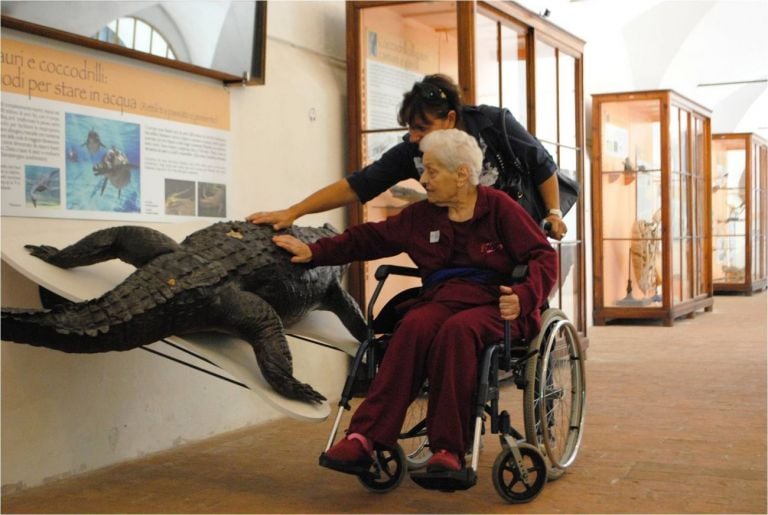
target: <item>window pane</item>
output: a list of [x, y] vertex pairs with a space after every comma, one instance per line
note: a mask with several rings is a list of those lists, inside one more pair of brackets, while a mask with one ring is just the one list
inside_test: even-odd
[[426, 74], [441, 73], [446, 74], [458, 82], [458, 51], [456, 6], [454, 2], [416, 2], [365, 8], [360, 12], [361, 32], [360, 76], [361, 80], [361, 124], [363, 130], [398, 128], [397, 112], [404, 93], [412, 88], [414, 82], [421, 80]]
[[639, 239], [635, 240], [605, 240], [603, 246], [604, 274], [604, 306], [635, 307], [658, 307], [662, 299], [662, 285], [656, 282], [657, 271], [660, 264], [660, 241], [653, 239]]
[[578, 320], [577, 311], [579, 305], [580, 279], [578, 271], [580, 270], [579, 244], [564, 244], [560, 245], [560, 278], [561, 302], [560, 307], [568, 316], [572, 320]]
[[682, 242], [678, 239], [674, 239], [672, 243], [672, 301], [673, 305], [678, 304], [682, 301], [682, 294], [681, 290], [682, 286], [681, 267], [682, 252], [681, 250]]
[[575, 88], [576, 60], [572, 57], [560, 52], [559, 60], [559, 144], [577, 147], [576, 126], [576, 86]]
[[630, 170], [651, 171], [660, 169], [660, 148], [658, 144], [660, 122], [660, 103], [656, 100], [640, 100], [629, 102], [606, 102], [601, 105], [602, 127], [602, 138], [601, 147], [603, 151], [601, 169], [605, 172], [618, 172]]
[[556, 92], [557, 80], [556, 54], [554, 48], [536, 39], [535, 45], [536, 73], [536, 138], [553, 142], [557, 142], [557, 96]]
[[525, 58], [526, 48], [525, 34], [503, 25], [501, 29], [502, 86], [501, 97], [502, 105], [510, 109], [514, 116], [524, 127], [528, 128], [527, 109], [526, 62]]
[[669, 140], [671, 160], [671, 171], [676, 172], [680, 170], [680, 110], [676, 107], [670, 107], [670, 119]]
[[156, 31], [154, 31], [152, 39], [152, 54], [158, 56], [165, 57], [168, 49], [167, 43], [163, 37]]
[[498, 23], [493, 20], [482, 15], [478, 15], [476, 19], [476, 70], [477, 104], [484, 104], [496, 106], [500, 106], [499, 75], [498, 48]]
[[682, 239], [681, 246], [682, 253], [681, 256], [681, 284], [682, 296], [681, 298], [683, 301], [691, 299], [693, 295], [691, 290], [692, 282], [692, 277], [690, 267], [692, 250], [691, 247], [692, 241], [690, 238]]
[[688, 165], [688, 144], [690, 140], [688, 132], [689, 120], [689, 113], [685, 111], [680, 111], [680, 171], [684, 173], [690, 173], [691, 171]]
[[719, 283], [744, 283], [744, 265], [746, 261], [745, 188], [745, 179], [744, 168], [746, 160], [746, 141], [742, 138], [730, 138], [726, 139], [715, 139], [712, 143], [712, 211], [713, 281]]
[[116, 24], [117, 28], [118, 44], [130, 48], [134, 47], [134, 18], [120, 18]]
[[150, 51], [151, 37], [151, 33], [152, 31], [150, 26], [140, 20], [136, 20], [136, 24], [134, 49], [148, 53]]
[[557, 163], [562, 172], [575, 180], [576, 178], [577, 169], [578, 151], [574, 149], [565, 147], [561, 147]]
[[681, 215], [680, 196], [681, 188], [680, 184], [681, 178], [679, 173], [672, 173], [670, 176], [670, 182], [671, 192], [670, 196], [671, 202], [670, 208], [671, 218], [671, 233], [673, 238], [681, 238], [681, 228], [680, 219]]

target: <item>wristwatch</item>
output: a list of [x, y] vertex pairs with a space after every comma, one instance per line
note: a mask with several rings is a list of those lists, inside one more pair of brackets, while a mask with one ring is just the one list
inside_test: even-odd
[[560, 218], [562, 218], [562, 211], [559, 209], [552, 208], [554, 209], [548, 209], [548, 215], [555, 215], [559, 217]]

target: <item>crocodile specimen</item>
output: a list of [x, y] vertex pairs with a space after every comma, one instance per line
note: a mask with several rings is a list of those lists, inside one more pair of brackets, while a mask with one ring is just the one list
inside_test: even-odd
[[[340, 278], [346, 268], [337, 266], [311, 267], [290, 263], [290, 255], [272, 243], [273, 229], [268, 226], [235, 221], [217, 223], [191, 234], [180, 244], [159, 231], [135, 226], [120, 226], [97, 231], [60, 250], [46, 245], [25, 245], [32, 255], [61, 268], [83, 266], [117, 258], [138, 268], [121, 283], [100, 297], [89, 301], [57, 305], [48, 310], [2, 309], [2, 339], [74, 353], [88, 353], [129, 350], [174, 335], [211, 330], [224, 332], [242, 338], [252, 346], [262, 374], [274, 390], [285, 397], [310, 402], [321, 402], [325, 398], [309, 385], [300, 382], [293, 376], [291, 356], [282, 325], [291, 325], [313, 309], [333, 311], [354, 337], [363, 342], [366, 336], [366, 326], [358, 305], [340, 285]], [[286, 231], [307, 243], [336, 233], [328, 224], [321, 228], [293, 227]]]

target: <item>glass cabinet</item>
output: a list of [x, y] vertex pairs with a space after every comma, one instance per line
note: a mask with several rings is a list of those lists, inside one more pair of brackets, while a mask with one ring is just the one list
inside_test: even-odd
[[592, 176], [593, 210], [594, 314], [595, 325], [603, 325], [610, 319], [661, 319], [665, 325], [672, 325], [675, 318], [685, 315], [692, 316], [700, 308], [710, 312], [712, 305], [710, 202], [710, 112], [671, 90], [593, 95], [593, 137]]
[[[583, 125], [582, 54], [584, 42], [515, 3], [496, 1], [420, 2], [354, 1], [347, 3], [349, 169], [357, 170], [370, 163], [404, 137], [405, 129], [397, 124], [396, 116], [403, 94], [427, 74], [442, 73], [452, 77], [461, 86], [463, 103], [492, 105], [508, 108], [525, 127], [542, 142], [561, 168], [581, 183], [583, 179]], [[551, 241], [561, 257], [560, 280], [550, 299], [550, 305], [563, 309], [584, 336], [586, 329], [583, 202], [578, 202], [566, 219], [569, 230], [563, 242]], [[379, 220], [398, 212], [423, 190], [416, 180], [400, 184], [364, 205], [351, 207], [350, 223]], [[373, 274], [380, 261], [357, 265], [350, 277], [350, 292], [363, 304], [371, 295], [375, 282]], [[405, 287], [417, 284], [416, 280], [403, 279], [385, 290], [383, 300]], [[408, 264], [407, 256], [383, 261]]]
[[714, 292], [742, 292], [750, 294], [754, 291], [766, 288], [768, 267], [767, 241], [768, 219], [767, 193], [768, 187], [768, 143], [757, 135], [745, 133], [733, 134], [714, 134], [712, 141], [712, 254]]

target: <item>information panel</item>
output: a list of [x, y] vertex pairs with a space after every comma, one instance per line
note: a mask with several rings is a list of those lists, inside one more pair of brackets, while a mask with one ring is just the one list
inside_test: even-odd
[[154, 72], [141, 68], [6, 38], [2, 38], [2, 162], [0, 166], [2, 216], [42, 217], [117, 220], [174, 221], [200, 217], [226, 218], [230, 177], [229, 93], [225, 88]]

